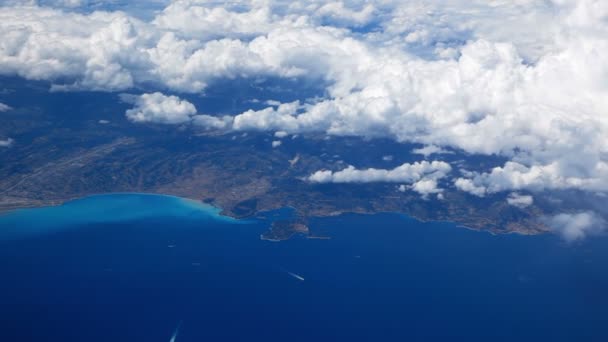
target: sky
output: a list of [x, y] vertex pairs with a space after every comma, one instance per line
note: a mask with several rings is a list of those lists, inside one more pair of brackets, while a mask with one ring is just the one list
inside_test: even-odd
[[[281, 132], [288, 134], [315, 132], [329, 135], [380, 138], [423, 145], [422, 155], [429, 157], [447, 151], [506, 157], [507, 162], [496, 168], [474, 172], [456, 171], [445, 162], [405, 164], [393, 170], [358, 170], [352, 167], [336, 172], [320, 170], [309, 177], [310, 182], [401, 182], [425, 196], [440, 193], [436, 180], [448, 178], [457, 189], [481, 197], [503, 192], [511, 194], [509, 204], [527, 206], [534, 200], [517, 192], [572, 189], [596, 193], [608, 192], [608, 22], [608, 1], [599, 0], [484, 0], [270, 1], [260, 0], [232, 2], [189, 0], [138, 2], [69, 0], [59, 1], [8, 1], [0, 1], [0, 74], [50, 82], [52, 91], [86, 90], [123, 93], [122, 100], [134, 106], [124, 114], [134, 123], [187, 124], [218, 130]], [[186, 94], [202, 94], [216, 83], [245, 78], [309, 79], [323, 84], [323, 97], [284, 103], [269, 102], [266, 108], [213, 116], [179, 96]], [[572, 224], [563, 217], [553, 222], [562, 226], [596, 226], [599, 219], [591, 212], [568, 217], [581, 225]], [[155, 91], [135, 96], [128, 93], [152, 85]], [[0, 105], [0, 112], [12, 109], [9, 103]]]

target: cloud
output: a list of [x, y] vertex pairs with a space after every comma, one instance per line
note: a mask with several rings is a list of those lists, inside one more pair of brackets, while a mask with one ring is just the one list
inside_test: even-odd
[[278, 129], [287, 133], [300, 130], [297, 117], [295, 116], [298, 110], [301, 106], [299, 101], [281, 104], [276, 107], [269, 107], [258, 111], [250, 110], [234, 117], [233, 122], [233, 128], [236, 130], [273, 130]]
[[138, 123], [150, 122], [164, 124], [189, 124], [206, 129], [213, 129], [217, 130], [230, 129], [233, 123], [233, 118], [229, 116], [214, 116], [203, 114], [197, 114], [197, 109], [193, 104], [176, 96], [166, 95], [158, 92], [139, 95], [125, 94], [120, 94], [120, 97], [123, 102], [133, 104], [133, 108], [126, 111], [126, 115], [129, 120]]
[[194, 125], [208, 129], [228, 129], [232, 123], [232, 118], [228, 116], [219, 117], [207, 115], [201, 115], [195, 115], [191, 117]]
[[[1, 0], [0, 4], [5, 6], [9, 5], [14, 6], [34, 6], [39, 5], [44, 6], [48, 6], [61, 8], [62, 7], [73, 8], [88, 5], [90, 1], [88, 0]], [[105, 2], [110, 2], [113, 0], [108, 0]]]
[[597, 156], [587, 157], [583, 149], [579, 154], [579, 159], [574, 154], [568, 158], [563, 156], [559, 159], [547, 165], [534, 165], [529, 167], [517, 162], [508, 162], [502, 167], [497, 167], [486, 173], [471, 173], [472, 177], [468, 179], [462, 178], [456, 180], [455, 185], [462, 190], [479, 196], [503, 191], [528, 189], [537, 191], [557, 189], [577, 189], [591, 191], [608, 191], [608, 162], [602, 160]]
[[445, 150], [438, 146], [434, 145], [428, 145], [421, 148], [416, 149], [412, 150], [412, 153], [416, 154], [420, 154], [426, 157], [427, 157], [434, 154], [445, 154], [452, 153], [446, 150]]
[[225, 7], [213, 7], [203, 2], [186, 0], [173, 2], [158, 14], [153, 21], [154, 25], [164, 30], [176, 32], [185, 37], [203, 40], [210, 40], [220, 38], [252, 38], [268, 32], [272, 27], [272, 14], [269, 7], [255, 4], [247, 11], [240, 11], [236, 8], [230, 8], [231, 3], [226, 3]]
[[308, 177], [308, 181], [315, 183], [371, 183], [376, 182], [399, 183], [406, 183], [410, 184], [424, 179], [437, 180], [444, 178], [451, 170], [451, 166], [447, 163], [440, 161], [436, 161], [430, 162], [426, 161], [422, 161], [411, 164], [405, 163], [391, 170], [370, 168], [362, 170], [357, 169], [353, 166], [349, 166], [341, 171], [335, 171], [323, 170], [317, 171]]
[[391, 138], [398, 141], [459, 150], [472, 154], [497, 155], [509, 159], [503, 166], [455, 179], [456, 187], [480, 196], [503, 191], [578, 189], [586, 191], [608, 191], [608, 123], [605, 110], [608, 106], [608, 21], [608, 2], [596, 0], [502, 1], [463, 0], [385, 1], [374, 3], [359, 1], [268, 2], [254, 1], [238, 5], [212, 2], [183, 0], [173, 2], [149, 20], [139, 19], [123, 12], [96, 11], [84, 14], [46, 7], [17, 5], [0, 7], [0, 75], [15, 75], [34, 80], [53, 81], [53, 91], [82, 89], [116, 91], [146, 86], [173, 92], [200, 93], [217, 81], [241, 78], [308, 78], [326, 86], [324, 97], [311, 102], [274, 103], [265, 109], [231, 113], [232, 117], [196, 117], [188, 108], [184, 111], [132, 109], [133, 120], [172, 123], [193, 121], [207, 128], [243, 130], [283, 131], [292, 134], [317, 131], [332, 135]]
[[5, 104], [0, 102], [0, 112], [3, 112], [8, 111], [12, 109], [13, 108]]
[[14, 142], [15, 141], [11, 138], [6, 138], [8, 139], [0, 139], [0, 147], [10, 147]]
[[454, 182], [455, 187], [460, 190], [471, 194], [480, 197], [482, 197], [486, 195], [486, 188], [484, 187], [475, 185], [474, 182], [469, 179], [461, 178], [457, 178]]
[[149, 122], [169, 124], [178, 124], [192, 121], [192, 116], [197, 113], [194, 105], [187, 101], [175, 96], [167, 96], [158, 92], [153, 93], [143, 94], [135, 98], [135, 107], [126, 111], [126, 115], [128, 119], [134, 122]]
[[359, 10], [349, 8], [343, 1], [330, 1], [330, 2], [323, 4], [314, 12], [314, 16], [319, 18], [328, 20], [335, 25], [350, 26], [362, 26], [371, 22], [376, 11], [374, 5], [368, 3], [360, 8]]
[[274, 135], [275, 137], [280, 139], [283, 138], [287, 137], [289, 134], [287, 132], [283, 131], [276, 131]]
[[274, 140], [276, 141], [272, 141], [272, 147], [275, 148], [281, 146], [282, 142], [279, 140]]
[[53, 3], [55, 6], [73, 8], [83, 6], [86, 4], [88, 4], [88, 0], [53, 0]]
[[[428, 178], [423, 178], [410, 186], [400, 185], [398, 189], [399, 191], [404, 192], [409, 189], [420, 194], [423, 199], [428, 199], [429, 195], [436, 194], [440, 195], [444, 190], [438, 187], [438, 183], [436, 179]], [[443, 197], [438, 196], [439, 200]]]
[[606, 232], [607, 227], [604, 219], [603, 219], [595, 213], [590, 211], [589, 211], [572, 214], [559, 214], [551, 217], [545, 218], [546, 223], [554, 232], [559, 234], [568, 242], [573, 242], [582, 240], [591, 235], [597, 235]]
[[511, 193], [508, 197], [506, 202], [510, 205], [520, 208], [524, 208], [529, 206], [533, 204], [533, 197], [530, 195], [522, 195], [518, 193]]

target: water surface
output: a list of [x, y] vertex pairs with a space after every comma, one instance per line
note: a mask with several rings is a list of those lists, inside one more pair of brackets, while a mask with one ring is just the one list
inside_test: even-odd
[[[555, 236], [498, 236], [461, 229], [446, 223], [422, 223], [400, 215], [351, 215], [313, 220], [311, 228], [331, 235], [331, 240], [309, 240], [298, 238], [279, 243], [259, 240], [259, 234], [268, 228], [270, 218], [244, 222], [220, 216], [215, 208], [168, 196], [123, 194], [88, 197], [62, 206], [19, 211], [0, 217], [0, 323], [0, 341], [171, 341], [288, 341], [438, 341], [455, 340], [478, 341], [608, 341], [608, 251], [605, 237], [567, 246]], [[266, 216], [285, 214], [279, 211]]]

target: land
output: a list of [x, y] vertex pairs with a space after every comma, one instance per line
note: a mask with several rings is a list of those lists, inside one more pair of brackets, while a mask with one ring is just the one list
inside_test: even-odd
[[[439, 184], [445, 189], [442, 200], [432, 197], [426, 200], [413, 191], [400, 192], [394, 183], [352, 184], [314, 184], [307, 181], [306, 176], [321, 169], [340, 170], [350, 164], [361, 168], [372, 167], [392, 168], [406, 162], [418, 161], [423, 157], [409, 153], [415, 146], [379, 139], [371, 140], [347, 137], [328, 137], [318, 134], [284, 138], [281, 147], [273, 148], [271, 142], [276, 139], [272, 133], [207, 131], [188, 125], [133, 124], [124, 118], [125, 105], [119, 103], [113, 95], [91, 94], [67, 94], [65, 103], [42, 103], [18, 106], [18, 98], [6, 101], [18, 109], [3, 113], [0, 137], [12, 137], [15, 142], [12, 146], [0, 149], [0, 213], [22, 208], [58, 205], [70, 200], [94, 194], [129, 192], [168, 194], [202, 201], [221, 208], [223, 214], [237, 218], [251, 217], [263, 212], [286, 207], [294, 208], [294, 216], [289, 222], [276, 222], [262, 238], [272, 240], [284, 240], [298, 234], [314, 238], [325, 238], [309, 227], [309, 219], [350, 213], [371, 214], [386, 212], [403, 213], [423, 221], [450, 221], [469, 228], [497, 233], [541, 234], [549, 230], [541, 218], [566, 208], [575, 211], [581, 197], [571, 194], [535, 194], [534, 204], [525, 208], [513, 207], [506, 202], [506, 193], [481, 199], [457, 190], [448, 182]], [[474, 158], [455, 153], [436, 157], [460, 168], [471, 170], [485, 170], [505, 162], [497, 157]], [[28, 89], [24, 92], [40, 92], [42, 99], [50, 98], [45, 89]], [[395, 157], [389, 161], [382, 159], [386, 153]], [[18, 89], [12, 93], [18, 94], [24, 90]]]
[[183, 136], [167, 131], [163, 133], [143, 136], [114, 136], [105, 141], [81, 143], [83, 132], [62, 132], [61, 138], [50, 134], [24, 146], [13, 146], [10, 156], [4, 151], [2, 167], [0, 167], [0, 212], [21, 208], [57, 205], [69, 200], [93, 194], [124, 192], [142, 192], [174, 195], [203, 201], [221, 208], [223, 214], [237, 218], [251, 217], [260, 212], [287, 207], [294, 208], [296, 218], [292, 222], [276, 222], [262, 238], [272, 240], [285, 240], [296, 234], [315, 237], [306, 224], [310, 218], [352, 213], [369, 214], [384, 212], [403, 213], [422, 220], [452, 221], [471, 228], [499, 233], [514, 232], [525, 234], [539, 234], [548, 230], [537, 218], [544, 213], [538, 206], [522, 209], [509, 206], [503, 199], [495, 201], [481, 201], [453, 189], [446, 189], [443, 200], [424, 200], [415, 192], [399, 192], [395, 184], [311, 184], [304, 177], [320, 169], [339, 169], [345, 165], [336, 156], [348, 158], [348, 150], [366, 142], [347, 138], [331, 141], [316, 136], [302, 137], [297, 140], [285, 142], [283, 150], [270, 147], [269, 136], [262, 134], [236, 135], [199, 132], [189, 132]]
[[310, 229], [305, 224], [295, 221], [290, 221], [282, 220], [273, 222], [269, 230], [261, 235], [260, 237], [262, 240], [275, 241], [280, 241], [287, 240], [297, 234], [301, 234], [307, 236], [310, 234]]

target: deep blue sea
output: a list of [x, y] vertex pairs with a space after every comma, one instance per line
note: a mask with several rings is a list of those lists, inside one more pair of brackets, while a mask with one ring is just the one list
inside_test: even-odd
[[281, 210], [262, 218], [239, 221], [220, 216], [217, 209], [174, 197], [132, 194], [93, 196], [56, 207], [16, 211], [0, 217], [0, 341], [146, 341], [266, 341], [608, 341], [608, 238], [594, 238], [578, 244], [565, 244], [556, 236], [493, 235], [463, 229], [448, 223], [422, 223], [398, 214], [350, 215], [313, 220], [311, 227], [332, 237], [328, 240], [295, 239], [279, 243], [260, 240], [259, 235], [268, 228], [272, 216], [286, 215]]

